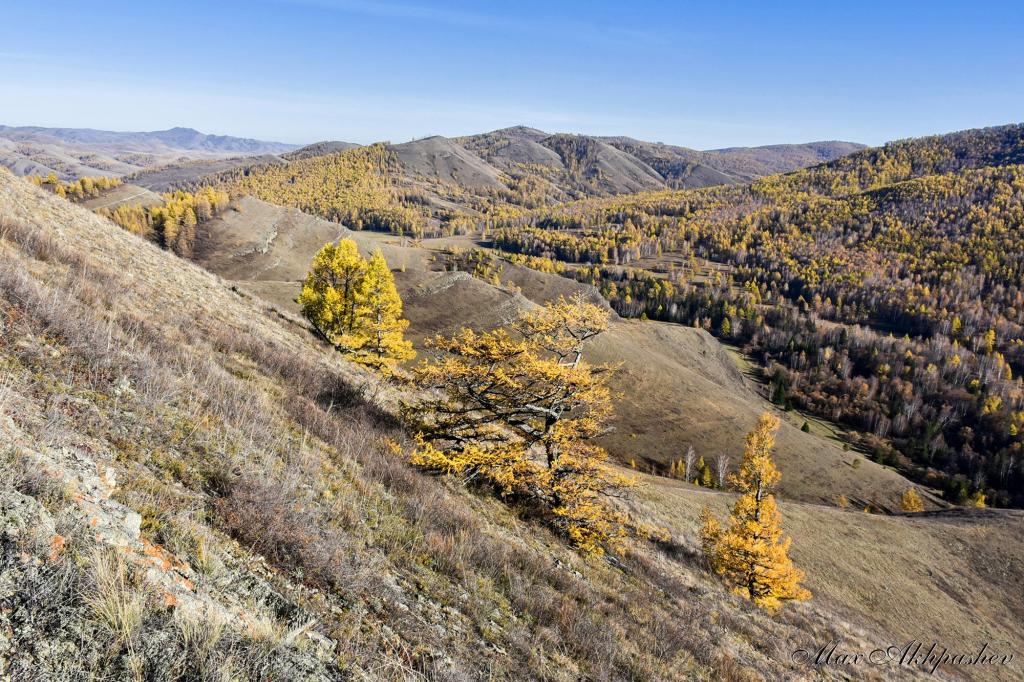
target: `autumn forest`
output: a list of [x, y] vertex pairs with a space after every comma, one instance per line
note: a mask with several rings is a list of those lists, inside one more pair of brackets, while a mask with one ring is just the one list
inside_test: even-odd
[[[1024, 507], [1024, 386], [1024, 256], [1019, 248], [1024, 217], [1024, 126], [1006, 126], [890, 143], [810, 168], [739, 184], [624, 194], [603, 190], [601, 171], [592, 171], [591, 146], [561, 137], [557, 148], [571, 160], [558, 178], [542, 164], [512, 163], [499, 185], [448, 182], [428, 174], [406, 173], [394, 147], [383, 144], [250, 165], [178, 183], [158, 207], [124, 205], [99, 211], [127, 228], [187, 257], [192, 253], [197, 227], [227, 207], [231, 196], [250, 195], [360, 229], [384, 231], [413, 238], [471, 234], [479, 249], [448, 255], [445, 265], [500, 284], [503, 263], [510, 262], [595, 285], [619, 315], [702, 327], [755, 361], [767, 396], [780, 407], [824, 419], [845, 429], [847, 445], [937, 490], [951, 503]], [[106, 178], [65, 185], [50, 177], [35, 182], [77, 201], [120, 181]], [[493, 154], [505, 144], [491, 135], [463, 143]]]

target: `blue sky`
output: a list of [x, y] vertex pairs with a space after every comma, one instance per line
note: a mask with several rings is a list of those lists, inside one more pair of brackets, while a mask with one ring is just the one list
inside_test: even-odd
[[0, 123], [133, 130], [188, 126], [209, 132], [294, 142], [339, 139], [365, 143], [385, 139], [397, 142], [432, 134], [459, 135], [522, 123], [550, 131], [625, 135], [700, 148], [841, 139], [877, 144], [886, 140], [1024, 120], [1024, 2], [842, 2], [553, 2], [428, 2], [424, 0], [267, 0], [204, 2], [82, 2], [5, 0], [0, 11]]

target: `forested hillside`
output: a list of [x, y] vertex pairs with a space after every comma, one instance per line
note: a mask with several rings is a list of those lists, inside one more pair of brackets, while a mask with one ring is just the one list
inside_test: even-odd
[[[707, 573], [693, 538], [696, 513], [705, 495], [657, 484], [630, 505], [630, 513], [665, 527], [672, 540], [633, 542], [611, 561], [587, 559], [533, 518], [449, 479], [421, 474], [405, 460], [414, 445], [389, 414], [396, 390], [323, 348], [297, 319], [95, 215], [0, 171], [0, 367], [0, 431], [6, 444], [2, 457], [0, 560], [10, 587], [0, 614], [6, 669], [16, 679], [473, 679], [522, 679], [523, 669], [539, 679], [739, 679], [801, 675], [808, 669], [785, 653], [794, 641], [806, 646], [823, 630], [861, 647], [907, 632], [922, 620], [946, 634], [940, 616], [981, 583], [986, 616], [970, 636], [993, 633], [1004, 647], [1013, 641], [1014, 606], [996, 602], [1014, 576], [980, 574], [970, 559], [950, 557], [941, 592], [930, 580], [900, 583], [911, 597], [907, 610], [879, 612], [849, 589], [873, 590], [878, 575], [864, 572], [851, 553], [838, 573], [816, 569], [807, 582], [818, 598], [770, 616], [728, 592]], [[976, 557], [1016, 552], [1015, 518], [979, 517], [968, 525], [893, 518], [784, 502], [783, 513], [801, 530], [793, 551], [801, 566], [835, 562], [834, 528], [854, 528], [860, 538], [901, 533], [899, 567], [911, 566], [919, 542], [939, 546], [951, 531], [960, 533]], [[707, 500], [719, 509], [730, 496]]]
[[[464, 234], [500, 221], [526, 215], [528, 211], [586, 197], [615, 195], [674, 186], [691, 187], [737, 183], [781, 168], [790, 169], [841, 155], [860, 147], [849, 143], [824, 143], [703, 152], [630, 140], [561, 134], [551, 135], [535, 129], [519, 127], [459, 138], [430, 137], [399, 144], [379, 143], [363, 147], [341, 142], [317, 143], [279, 157], [188, 164], [134, 175], [131, 181], [152, 189], [191, 189], [216, 184], [236, 194], [247, 194], [355, 227], [422, 236]], [[731, 170], [717, 171], [716, 164]]]
[[745, 186], [656, 193], [573, 203], [504, 220], [495, 232], [495, 243], [502, 250], [575, 263], [566, 273], [599, 286], [620, 313], [704, 326], [721, 338], [741, 345], [763, 363], [774, 400], [850, 426], [877, 460], [898, 465], [942, 489], [951, 501], [1021, 506], [1024, 502], [1024, 472], [1021, 468], [1022, 390], [1018, 376], [1024, 369], [1024, 271], [1020, 247], [1024, 222], [1024, 155], [1024, 126], [1007, 126], [888, 144], [807, 170], [766, 178]]
[[[650, 166], [608, 165], [624, 152], [669, 155], [666, 147], [617, 138], [550, 136], [534, 129], [514, 128], [452, 141], [436, 137], [396, 146], [382, 144], [338, 150], [330, 144], [294, 160], [239, 167], [189, 181], [184, 187], [216, 186], [234, 196], [250, 195], [350, 226], [416, 236], [469, 235], [506, 253], [530, 257], [523, 264], [597, 285], [620, 314], [697, 325], [744, 349], [759, 364], [771, 398], [784, 408], [798, 408], [845, 427], [849, 444], [943, 492], [952, 503], [1024, 505], [1024, 472], [1021, 467], [1022, 391], [1016, 376], [1024, 370], [1024, 312], [1021, 243], [1023, 127], [1013, 125], [898, 142], [859, 151], [819, 166], [749, 183], [562, 201], [621, 172], [620, 182], [647, 182]], [[752, 163], [748, 150], [722, 150], [735, 164]]]

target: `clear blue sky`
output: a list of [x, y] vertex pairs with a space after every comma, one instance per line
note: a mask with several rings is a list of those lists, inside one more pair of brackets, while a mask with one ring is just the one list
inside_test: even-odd
[[839, 139], [875, 144], [892, 139], [1024, 120], [1024, 3], [916, 1], [794, 2], [619, 2], [363, 0], [269, 0], [192, 2], [5, 0], [0, 11], [0, 123], [133, 130], [188, 126], [208, 132], [296, 142], [325, 139], [402, 141], [431, 134], [458, 135], [522, 123], [551, 131], [625, 135], [701, 148]]

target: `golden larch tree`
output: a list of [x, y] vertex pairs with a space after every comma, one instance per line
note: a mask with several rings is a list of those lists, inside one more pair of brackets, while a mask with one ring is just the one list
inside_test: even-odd
[[905, 512], [924, 512], [924, 506], [920, 497], [913, 488], [909, 488], [901, 497], [900, 505], [900, 509]]
[[805, 574], [794, 566], [788, 555], [791, 539], [782, 537], [781, 520], [772, 491], [781, 477], [771, 457], [775, 433], [779, 426], [779, 419], [766, 412], [747, 436], [742, 463], [738, 472], [730, 476], [730, 481], [740, 493], [733, 507], [727, 527], [723, 529], [710, 511], [704, 510], [700, 517], [702, 545], [710, 565], [734, 591], [769, 611], [775, 611], [785, 601], [810, 599], [810, 592], [799, 585]]
[[411, 343], [402, 335], [410, 322], [402, 318], [402, 302], [397, 290], [392, 273], [381, 252], [377, 250], [369, 260], [362, 283], [358, 290], [356, 305], [356, 316], [359, 322], [357, 333], [366, 339], [356, 360], [381, 369], [393, 367], [397, 363], [411, 359], [416, 356]]
[[366, 261], [359, 254], [357, 246], [353, 240], [343, 239], [336, 244], [328, 243], [316, 254], [298, 299], [303, 314], [325, 340], [344, 352], [358, 352], [366, 342], [365, 336], [356, 334], [356, 302], [362, 295], [362, 288], [367, 267]]
[[586, 552], [598, 554], [617, 547], [627, 533], [628, 517], [608, 503], [608, 498], [624, 494], [633, 483], [606, 466], [607, 453], [589, 441], [604, 432], [611, 409], [611, 395], [605, 383], [608, 367], [592, 367], [582, 359], [585, 343], [608, 328], [607, 310], [578, 298], [556, 302], [522, 314], [509, 328], [480, 333], [466, 328], [452, 338], [437, 337], [429, 344], [438, 357], [415, 368], [415, 382], [433, 396], [407, 409], [420, 435], [420, 445], [412, 460], [423, 467], [463, 476], [467, 480], [483, 480], [496, 487], [502, 495], [537, 502], [548, 512], [548, 518]]

